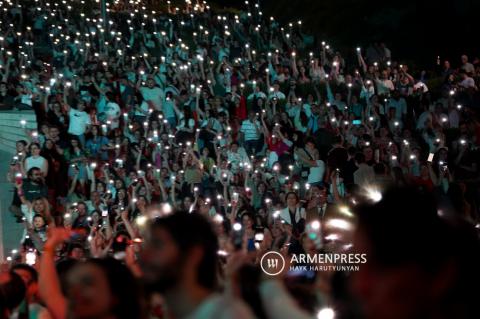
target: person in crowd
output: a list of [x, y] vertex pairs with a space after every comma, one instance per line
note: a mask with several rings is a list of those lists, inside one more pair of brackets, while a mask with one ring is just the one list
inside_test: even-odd
[[17, 264], [12, 267], [12, 271], [19, 275], [23, 281], [25, 285], [26, 289], [25, 297], [20, 306], [17, 310], [17, 314], [12, 314], [12, 318], [20, 318], [25, 317], [30, 318], [47, 319], [51, 317], [47, 309], [40, 304], [39, 305], [38, 286], [38, 273], [36, 269], [31, 266], [27, 264]]
[[[339, 52], [297, 24], [285, 25], [260, 13], [262, 9], [218, 12], [203, 1], [187, 1], [182, 5], [149, 1], [115, 1], [108, 4], [108, 21], [101, 21], [95, 1], [51, 3], [29, 0], [8, 3], [0, 12], [3, 27], [0, 31], [0, 109], [33, 109], [39, 127], [26, 131], [26, 138], [17, 141], [7, 176], [14, 192], [10, 209], [25, 228], [16, 249], [6, 255], [8, 266], [24, 275], [28, 294], [18, 294], [35, 309], [44, 306], [53, 318], [253, 318], [331, 318], [332, 310], [337, 318], [477, 318], [469, 291], [477, 281], [466, 254], [475, 248], [472, 238], [466, 238], [479, 226], [480, 74], [479, 60], [471, 55], [436, 63], [442, 70], [420, 69], [406, 63], [383, 42]], [[262, 258], [268, 251], [280, 254], [286, 261], [300, 253], [350, 253], [353, 249], [373, 254], [356, 276], [341, 270], [314, 273], [289, 271], [291, 262], [274, 279], [262, 275]], [[25, 313], [25, 304], [15, 311], [17, 291], [7, 296], [2, 291], [16, 276], [4, 271], [5, 281], [0, 280], [0, 316]], [[401, 198], [386, 191], [392, 186], [412, 188]], [[419, 192], [432, 195], [437, 202], [436, 210], [419, 198]], [[38, 294], [33, 273], [22, 265], [26, 263], [39, 270]], [[466, 230], [462, 232], [448, 221], [452, 217]], [[431, 238], [421, 230], [435, 231]], [[422, 216], [435, 210], [436, 216]]]
[[217, 239], [213, 228], [205, 218], [198, 214], [189, 214], [185, 212], [176, 212], [176, 213], [156, 220], [151, 226], [150, 233], [145, 250], [142, 256], [141, 265], [147, 285], [151, 290], [162, 293], [169, 309], [176, 318], [253, 318], [249, 309], [240, 301], [215, 293], [217, 285], [218, 247]]
[[22, 301], [24, 299], [26, 290], [24, 282], [22, 280], [21, 276], [12, 270], [8, 271], [3, 270], [0, 273], [0, 319], [9, 319], [12, 313]]

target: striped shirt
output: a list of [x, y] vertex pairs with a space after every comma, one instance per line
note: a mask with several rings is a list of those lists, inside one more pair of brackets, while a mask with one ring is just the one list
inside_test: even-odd
[[[240, 130], [244, 135], [245, 137], [245, 141], [258, 140], [259, 138], [259, 133], [256, 128], [253, 122], [252, 122], [248, 119], [243, 121]], [[260, 128], [260, 124], [259, 121], [255, 121], [258, 128]]]

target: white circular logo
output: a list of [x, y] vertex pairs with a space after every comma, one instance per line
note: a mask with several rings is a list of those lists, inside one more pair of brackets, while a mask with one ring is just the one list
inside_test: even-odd
[[263, 272], [268, 275], [273, 276], [280, 274], [283, 270], [285, 266], [285, 260], [283, 256], [278, 252], [272, 251], [265, 253], [262, 257], [260, 261], [260, 265]]

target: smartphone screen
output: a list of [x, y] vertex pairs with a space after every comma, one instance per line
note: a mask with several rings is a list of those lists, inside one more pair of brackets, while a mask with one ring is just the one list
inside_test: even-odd
[[427, 161], [431, 163], [433, 161], [434, 153], [429, 153], [429, 155]]

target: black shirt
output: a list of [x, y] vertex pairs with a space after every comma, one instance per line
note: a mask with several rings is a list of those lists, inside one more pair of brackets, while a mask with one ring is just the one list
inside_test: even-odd
[[4, 95], [0, 94], [0, 110], [10, 110], [13, 108], [14, 104], [14, 97], [8, 93]]
[[48, 189], [46, 185], [40, 184], [35, 184], [30, 181], [30, 180], [26, 179], [23, 183], [22, 188], [26, 199], [31, 202], [32, 201], [39, 198], [47, 198], [48, 193]]

